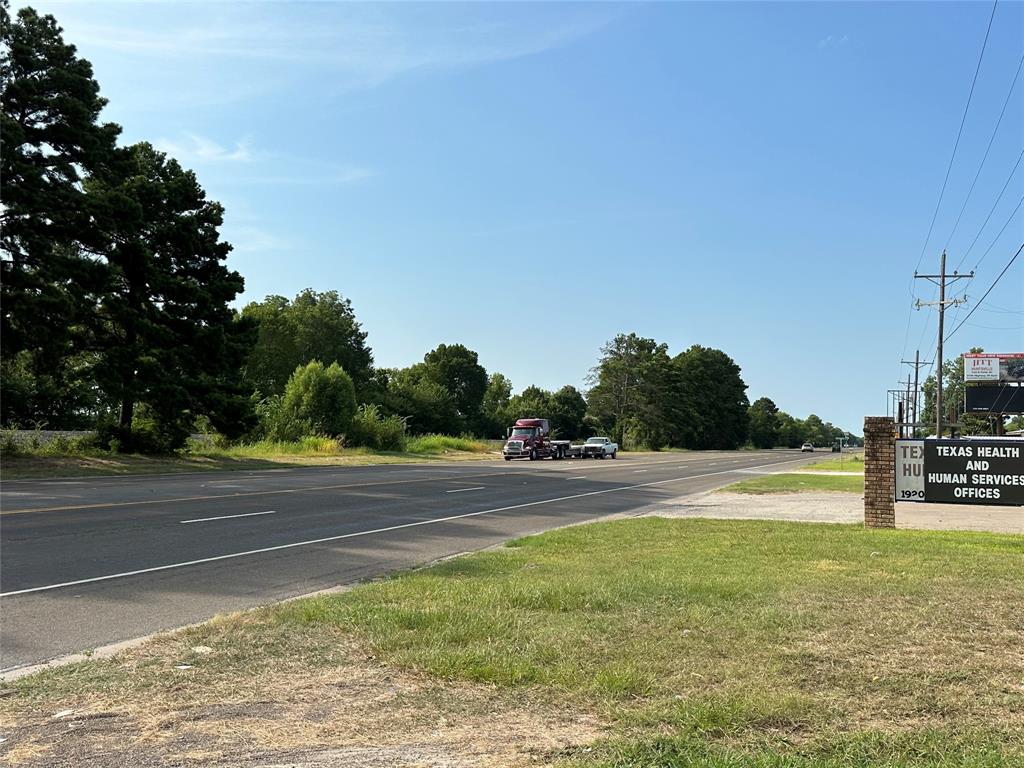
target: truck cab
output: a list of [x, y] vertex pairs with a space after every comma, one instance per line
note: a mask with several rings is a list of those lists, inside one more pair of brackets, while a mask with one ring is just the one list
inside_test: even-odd
[[515, 458], [527, 458], [534, 460], [551, 455], [550, 425], [548, 419], [528, 418], [516, 420], [514, 427], [509, 430], [507, 440], [502, 452], [506, 461]]

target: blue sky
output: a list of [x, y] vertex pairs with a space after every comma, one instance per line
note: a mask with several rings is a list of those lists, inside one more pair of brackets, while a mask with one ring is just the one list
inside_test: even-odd
[[[858, 433], [865, 414], [885, 413], [885, 391], [906, 373], [899, 356], [934, 345], [934, 311], [911, 312], [912, 294], [931, 299], [927, 286], [911, 284], [961, 120], [991, 9], [990, 3], [428, 4], [36, 3], [56, 16], [94, 69], [125, 142], [149, 140], [195, 170], [207, 191], [227, 207], [224, 235], [236, 248], [228, 262], [246, 277], [243, 303], [273, 293], [336, 289], [351, 299], [380, 366], [408, 366], [440, 342], [461, 342], [478, 351], [487, 370], [504, 372], [516, 387], [582, 385], [603, 341], [629, 330], [667, 342], [673, 354], [695, 343], [723, 348], [741, 365], [751, 400], [766, 394], [795, 416], [812, 412]], [[1009, 218], [1024, 194], [1024, 166], [1013, 176], [985, 229], [981, 229], [1024, 146], [1024, 73], [1018, 82], [959, 225], [953, 230], [1024, 51], [1024, 4], [1000, 1], [958, 152], [920, 270], [934, 271], [947, 240], [952, 268], [982, 232], [961, 268], [969, 271], [994, 241], [966, 292], [978, 299], [1024, 240], [1024, 210]], [[976, 344], [994, 352], [1024, 349], [1024, 262], [1022, 257], [949, 344], [952, 353]]]

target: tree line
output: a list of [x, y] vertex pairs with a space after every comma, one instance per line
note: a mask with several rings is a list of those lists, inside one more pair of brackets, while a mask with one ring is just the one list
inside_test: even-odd
[[244, 278], [225, 264], [232, 247], [220, 237], [224, 209], [206, 196], [194, 173], [146, 142], [119, 147], [120, 126], [99, 120], [105, 102], [90, 66], [63, 37], [55, 18], [24, 7], [11, 19], [7, 0], [0, 1], [0, 52], [2, 115], [0, 130], [0, 267], [2, 271], [0, 357], [0, 417], [4, 425], [96, 430], [98, 445], [119, 450], [174, 451], [197, 429], [215, 432], [227, 440], [294, 440], [315, 433], [381, 449], [400, 449], [406, 434], [437, 433], [499, 438], [517, 417], [549, 418], [557, 436], [573, 440], [602, 431], [627, 447], [737, 448], [750, 442], [759, 447], [830, 441], [838, 430], [813, 415], [801, 422], [782, 413], [766, 397], [750, 405], [738, 365], [723, 351], [696, 345], [673, 356], [665, 345], [633, 334], [620, 334], [602, 348], [585, 393], [568, 384], [552, 392], [532, 385], [515, 395], [508, 377], [482, 367], [477, 352], [461, 344], [440, 344], [407, 368], [378, 368], [350, 301], [335, 291], [304, 290], [293, 298], [273, 295], [234, 311], [232, 304], [244, 290]]

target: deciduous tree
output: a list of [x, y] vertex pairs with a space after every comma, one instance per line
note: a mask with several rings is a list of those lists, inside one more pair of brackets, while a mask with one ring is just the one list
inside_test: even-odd
[[280, 393], [296, 367], [317, 359], [328, 364], [336, 361], [352, 378], [360, 400], [371, 397], [368, 387], [373, 371], [372, 351], [366, 344], [367, 335], [358, 323], [350, 300], [341, 296], [337, 291], [318, 292], [306, 288], [292, 300], [276, 295], [267, 296], [263, 301], [250, 303], [242, 311], [242, 316], [253, 321], [258, 325], [257, 340], [245, 363], [245, 377], [252, 387], [264, 394]]
[[756, 400], [749, 408], [749, 434], [752, 445], [757, 448], [773, 448], [778, 444], [779, 436], [779, 409], [770, 398], [763, 397]]

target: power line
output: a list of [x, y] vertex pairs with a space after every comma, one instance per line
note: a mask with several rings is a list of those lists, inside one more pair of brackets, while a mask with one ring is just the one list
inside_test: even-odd
[[[998, 1], [993, 0], [993, 4], [969, 93], [953, 148], [940, 192], [924, 243], [915, 268], [915, 274], [919, 270], [931, 236], [944, 195], [967, 117], [989, 37]], [[908, 317], [903, 348], [900, 357], [905, 356], [911, 323], [912, 310], [908, 309]], [[912, 299], [916, 298], [916, 280], [912, 279], [909, 288], [910, 295]], [[922, 341], [927, 327], [927, 322], [921, 333]]]
[[1024, 156], [1024, 149], [1022, 149], [1017, 161], [1011, 170], [1000, 192], [976, 235], [970, 245], [965, 251], [957, 265], [956, 270], [960, 267], [973, 249], [996, 209], [1018, 168]]
[[944, 179], [927, 234], [915, 270], [919, 269], [928, 245], [947, 185], [972, 100], [981, 65], [987, 45], [998, 1], [994, 0], [981, 50], [978, 59], [967, 102], [963, 113], [961, 122], [950, 159], [947, 168]]
[[1022, 68], [1024, 64], [1024, 56], [1022, 56], [996, 123], [982, 159], [954, 225], [943, 249], [948, 249], [949, 245], [953, 238], [982, 171], [1000, 126]]
[[967, 326], [974, 328], [989, 330], [997, 330], [1001, 331], [1010, 330], [1020, 330], [1024, 329], [1024, 325], [1010, 326], [992, 326], [982, 325], [975, 323], [966, 323]]
[[[1022, 197], [996, 236], [976, 263], [975, 272], [982, 262], [992, 250], [1002, 236], [1005, 231], [1024, 203], [1024, 195]], [[957, 306], [952, 323], [956, 323], [959, 317], [961, 307]], [[975, 242], [978, 240], [976, 236]], [[987, 224], [988, 219], [985, 220]]]
[[975, 270], [977, 268], [993, 248], [1016, 215], [1024, 202], [1024, 196], [1022, 196], [1006, 221], [992, 242], [979, 259], [976, 265]]
[[1011, 258], [982, 297], [975, 304], [971, 310], [949, 334], [945, 339], [947, 342], [973, 314], [984, 301], [999, 281], [1011, 267], [1024, 249], [1024, 242]]
[[974, 274], [962, 275], [955, 272], [951, 274], [946, 272], [947, 253], [943, 250], [940, 261], [940, 273], [935, 275], [922, 275], [915, 273], [914, 278], [927, 280], [938, 286], [939, 292], [938, 300], [933, 302], [923, 302], [919, 300], [915, 303], [918, 309], [924, 306], [935, 306], [938, 311], [938, 329], [935, 362], [939, 371], [936, 384], [935, 406], [936, 410], [936, 434], [940, 439], [943, 433], [942, 414], [942, 385], [943, 349], [944, 337], [943, 333], [945, 310], [948, 305], [958, 306], [966, 301], [966, 298], [946, 299], [946, 287], [961, 280], [973, 278]]

